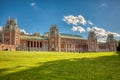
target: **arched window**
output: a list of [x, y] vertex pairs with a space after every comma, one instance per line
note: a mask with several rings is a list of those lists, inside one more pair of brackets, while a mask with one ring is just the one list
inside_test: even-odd
[[37, 47], [39, 47], [39, 42], [37, 42]]
[[42, 42], [40, 42], [40, 48], [42, 48]]
[[36, 42], [34, 42], [34, 47], [36, 47]]
[[33, 47], [33, 42], [31, 40], [31, 47]]
[[28, 41], [27, 44], [28, 47], [30, 47], [30, 41]]

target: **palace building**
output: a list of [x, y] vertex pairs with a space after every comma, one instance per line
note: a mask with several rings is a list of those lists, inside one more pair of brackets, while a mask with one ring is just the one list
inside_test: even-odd
[[6, 25], [4, 26], [0, 32], [0, 50], [9, 50], [14, 51], [12, 50], [27, 51], [54, 51], [71, 52], [90, 52], [107, 51], [116, 51], [116, 42], [114, 40], [114, 36], [111, 34], [108, 35], [106, 43], [101, 43], [97, 41], [97, 38], [94, 32], [89, 32], [88, 39], [85, 39], [78, 35], [67, 34], [59, 33], [59, 30], [57, 26], [56, 25], [52, 25], [50, 28], [49, 32], [48, 32], [43, 35], [38, 34], [40, 33], [31, 34], [33, 35], [27, 34], [23, 33], [25, 32], [20, 32], [20, 30], [17, 23], [17, 20], [15, 19], [8, 18]]

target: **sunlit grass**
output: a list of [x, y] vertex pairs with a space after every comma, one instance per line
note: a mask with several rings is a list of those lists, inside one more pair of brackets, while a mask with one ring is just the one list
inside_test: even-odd
[[[41, 80], [39, 79], [46, 80], [74, 80], [81, 80], [79, 79], [86, 80], [93, 80], [91, 79], [100, 80], [106, 80], [108, 76], [108, 80], [119, 80], [120, 76], [118, 76], [120, 73], [120, 58], [118, 54], [114, 52], [106, 52], [88, 53], [84, 53], [62, 52], [37, 52], [19, 51], [0, 51], [0, 80], [8, 80], [6, 79], [13, 80], [28, 80], [27, 76], [28, 77], [30, 77], [29, 80]], [[100, 79], [98, 79], [102, 77], [104, 78]], [[15, 75], [19, 75], [19, 77], [17, 76]], [[49, 76], [48, 77], [48, 78], [45, 77]], [[21, 75], [22, 74], [24, 75]], [[10, 77], [7, 77], [8, 76]]]

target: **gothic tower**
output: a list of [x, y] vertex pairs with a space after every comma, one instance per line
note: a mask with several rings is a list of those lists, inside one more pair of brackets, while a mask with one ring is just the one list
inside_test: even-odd
[[108, 34], [107, 39], [107, 44], [108, 46], [107, 47], [109, 51], [116, 51], [116, 42], [115, 42], [113, 34]]
[[17, 45], [21, 42], [20, 41], [19, 28], [18, 27], [17, 20], [15, 19], [8, 18], [6, 26], [3, 28], [2, 37], [2, 42], [3, 44], [12, 45]]
[[98, 47], [96, 34], [92, 31], [90, 31], [88, 37], [88, 51], [93, 51], [94, 52], [98, 51]]
[[50, 29], [49, 36], [49, 50], [52, 51], [60, 51], [60, 34], [58, 29], [56, 25], [52, 25]]

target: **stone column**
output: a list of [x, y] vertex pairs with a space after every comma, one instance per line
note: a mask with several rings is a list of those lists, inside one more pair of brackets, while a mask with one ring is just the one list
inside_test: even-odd
[[29, 41], [29, 52], [31, 49], [31, 41]]
[[67, 53], [67, 44], [65, 44], [65, 50]]
[[67, 45], [67, 53], [69, 50], [69, 42]]
[[35, 49], [36, 44], [34, 40], [33, 44], [34, 42], [34, 51]]
[[38, 48], [40, 51], [40, 42], [38, 40]]
[[39, 46], [41, 49], [41, 42], [39, 42]]
[[72, 42], [72, 53], [74, 50], [74, 46]]
[[41, 40], [39, 43], [40, 50], [42, 50], [41, 44]]
[[68, 51], [68, 43], [67, 45], [67, 53]]
[[37, 42], [35, 40], [35, 51], [37, 47]]
[[2, 34], [2, 44], [4, 44], [4, 31]]
[[36, 44], [34, 40], [33, 44], [34, 42], [34, 51], [35, 49]]
[[32, 41], [32, 52], [34, 48], [34, 41]]
[[[9, 45], [11, 45], [11, 31], [9, 35], [10, 35], [9, 38], [10, 36], [10, 40], [8, 44]], [[16, 41], [15, 39], [15, 43], [12, 44], [15, 44], [16, 42]]]
[[38, 50], [40, 50], [40, 48], [39, 41], [36, 43], [38, 43], [37, 46], [38, 46]]
[[75, 47], [75, 43], [74, 46], [74, 52], [76, 50]]

